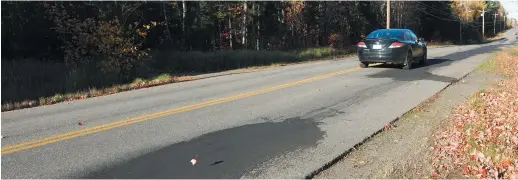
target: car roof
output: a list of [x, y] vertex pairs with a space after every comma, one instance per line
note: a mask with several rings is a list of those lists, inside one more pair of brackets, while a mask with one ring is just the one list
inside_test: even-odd
[[378, 29], [376, 30], [374, 31], [408, 31], [413, 32], [409, 29]]

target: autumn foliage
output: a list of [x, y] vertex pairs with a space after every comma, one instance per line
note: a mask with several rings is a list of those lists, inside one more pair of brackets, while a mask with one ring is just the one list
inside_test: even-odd
[[334, 48], [338, 48], [338, 49], [343, 47], [343, 45], [344, 41], [343, 43], [344, 37], [340, 34], [335, 33], [331, 34], [329, 38], [328, 37], [329, 41], [330, 47]]
[[467, 103], [456, 107], [451, 118], [446, 124], [451, 123], [451, 127], [442, 132], [437, 135], [438, 140], [434, 150], [433, 162], [434, 166], [434, 170], [432, 176], [436, 178], [459, 178], [448, 176], [448, 174], [462, 174], [466, 177], [475, 178], [505, 178], [518, 178], [518, 61], [518, 48], [514, 48], [497, 56], [495, 61], [497, 70], [510, 78], [500, 82], [497, 87], [478, 93]]
[[55, 26], [54, 28], [59, 34], [64, 43], [61, 48], [64, 52], [64, 60], [67, 65], [72, 68], [83, 66], [89, 63], [94, 63], [100, 66], [101, 70], [107, 73], [115, 73], [124, 76], [128, 76], [131, 70], [148, 56], [148, 51], [142, 47], [143, 41], [146, 37], [149, 29], [157, 24], [140, 24], [140, 27], [131, 24], [126, 27], [120, 23], [117, 17], [109, 19], [105, 19], [90, 17], [83, 19], [72, 14], [70, 6], [78, 6], [74, 4], [45, 3], [44, 5], [47, 9], [47, 17], [54, 22]]
[[[2, 110], [34, 105], [36, 101], [55, 102], [65, 96], [95, 89], [103, 89], [131, 83], [138, 79], [151, 79], [164, 74], [175, 76], [187, 73], [202, 73], [247, 67], [304, 61], [351, 53], [362, 34], [366, 35], [376, 29], [385, 28], [385, 9], [386, 1], [102, 1], [37, 1], [2, 1]], [[457, 41], [459, 33], [456, 20], [446, 21], [442, 19], [455, 19], [458, 12], [452, 10], [448, 1], [421, 2], [415, 1], [391, 1], [391, 27], [412, 29], [419, 36], [428, 40], [437, 38], [441, 43]], [[462, 37], [464, 41], [479, 39], [477, 19], [465, 20]], [[496, 33], [509, 29], [498, 16]], [[488, 6], [487, 12], [497, 12], [501, 6], [495, 1], [496, 7]], [[493, 21], [489, 15], [485, 21]], [[492, 36], [487, 28], [487, 36]], [[480, 8], [476, 5], [469, 8]]]

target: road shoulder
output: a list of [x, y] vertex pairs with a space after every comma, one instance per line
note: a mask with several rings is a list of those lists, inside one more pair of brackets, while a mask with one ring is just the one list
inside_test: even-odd
[[353, 151], [334, 165], [318, 174], [313, 178], [320, 179], [343, 178], [423, 178], [430, 176], [432, 169], [431, 156], [431, 149], [434, 141], [430, 138], [434, 132], [440, 130], [440, 124], [449, 118], [451, 111], [455, 106], [464, 102], [473, 94], [481, 90], [489, 87], [496, 81], [502, 78], [498, 75], [476, 70], [471, 73], [461, 80], [451, 85], [424, 103], [402, 117], [391, 126], [385, 129], [387, 130], [376, 135], [357, 149]]

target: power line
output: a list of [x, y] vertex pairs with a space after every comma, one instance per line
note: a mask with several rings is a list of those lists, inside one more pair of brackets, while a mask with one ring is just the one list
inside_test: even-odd
[[[452, 19], [440, 17], [436, 16], [438, 15], [430, 14], [432, 13], [426, 11], [423, 9], [418, 8], [420, 11], [426, 14], [442, 20], [449, 21], [454, 21], [458, 22], [460, 20], [458, 19]], [[433, 10], [442, 14], [451, 16], [455, 17], [453, 14], [445, 12], [446, 11], [438, 10], [438, 9], [425, 4], [421, 2], [416, 1], [416, 2]], [[482, 24], [482, 22], [472, 21], [467, 23]], [[493, 23], [488, 21], [483, 23]]]
[[418, 3], [426, 7], [436, 11], [443, 14], [448, 16], [452, 16], [452, 13], [450, 12], [446, 12], [431, 6], [430, 6], [418, 1], [415, 1]]
[[442, 18], [434, 15], [425, 11], [422, 9], [418, 8], [420, 11], [433, 17], [443, 20], [448, 21], [452, 21], [457, 22], [460, 20], [455, 20]]
[[[436, 18], [447, 21], [457, 22], [460, 20], [456, 19], [447, 19], [440, 17], [437, 16], [425, 11], [421, 9], [418, 9], [422, 12]], [[482, 22], [478, 22], [472, 21], [473, 22], [468, 22], [468, 24], [482, 24]], [[486, 23], [492, 23], [492, 21], [486, 21], [488, 22], [483, 22]]]

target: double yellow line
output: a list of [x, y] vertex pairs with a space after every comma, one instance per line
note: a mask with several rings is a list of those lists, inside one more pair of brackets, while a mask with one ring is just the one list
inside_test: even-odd
[[358, 67], [356, 68], [348, 69], [328, 74], [293, 82], [264, 89], [247, 93], [237, 95], [214, 100], [197, 104], [186, 106], [179, 108], [133, 118], [102, 125], [62, 134], [38, 140], [31, 141], [6, 147], [1, 149], [1, 155], [5, 155], [46, 145], [70, 139], [100, 132], [116, 128], [130, 125], [136, 123], [145, 121], [170, 115], [176, 114], [201, 108], [223, 103], [233, 101], [258, 95], [282, 89], [319, 80], [326, 79], [331, 77], [348, 73], [361, 69]]

